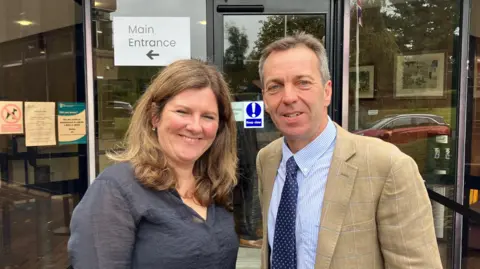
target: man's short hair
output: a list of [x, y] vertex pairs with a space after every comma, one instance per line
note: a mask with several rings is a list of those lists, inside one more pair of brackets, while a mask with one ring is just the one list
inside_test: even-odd
[[312, 50], [316, 54], [319, 61], [319, 69], [321, 76], [323, 85], [330, 80], [330, 72], [328, 64], [328, 60], [325, 49], [321, 41], [314, 37], [313, 35], [301, 32], [292, 36], [288, 36], [280, 39], [270, 44], [265, 48], [262, 51], [261, 57], [259, 63], [259, 72], [260, 80], [264, 83], [263, 72], [264, 64], [269, 55], [273, 52], [278, 51], [283, 51], [294, 48], [298, 46], [304, 46]]

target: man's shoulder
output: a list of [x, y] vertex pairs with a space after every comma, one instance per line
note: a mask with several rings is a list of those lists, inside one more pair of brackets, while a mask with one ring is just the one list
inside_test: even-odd
[[[355, 134], [343, 129], [344, 130], [339, 131], [343, 133], [343, 139], [347, 139], [352, 141], [354, 143], [355, 147], [356, 156], [364, 159], [368, 158], [370, 162], [373, 160], [379, 164], [387, 162], [390, 164], [397, 160], [411, 157], [403, 152], [395, 145], [378, 138], [374, 137], [364, 136]], [[337, 143], [343, 143], [337, 139]]]
[[264, 157], [276, 152], [281, 151], [283, 143], [283, 137], [280, 137], [271, 142], [264, 147], [260, 149], [258, 153], [258, 157], [261, 159]]

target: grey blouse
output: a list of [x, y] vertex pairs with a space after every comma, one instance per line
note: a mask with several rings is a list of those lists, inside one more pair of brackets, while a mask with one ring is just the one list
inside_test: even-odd
[[207, 220], [205, 221], [192, 209], [184, 204], [176, 191], [155, 191], [145, 188], [135, 179], [132, 167], [127, 163], [112, 165], [98, 176], [72, 214], [71, 225], [71, 236], [68, 243], [69, 255], [74, 269], [164, 269], [186, 269], [193, 268], [224, 269], [235, 268], [239, 243], [234, 227], [233, 215], [221, 206], [211, 205], [207, 210]]

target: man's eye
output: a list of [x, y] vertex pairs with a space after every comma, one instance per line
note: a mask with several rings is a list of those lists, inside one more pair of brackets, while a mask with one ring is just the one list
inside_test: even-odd
[[303, 86], [310, 85], [310, 81], [302, 80], [298, 82], [300, 83], [299, 84]]
[[274, 85], [268, 86], [267, 89], [268, 92], [272, 92], [276, 91], [280, 89], [280, 85], [276, 84]]

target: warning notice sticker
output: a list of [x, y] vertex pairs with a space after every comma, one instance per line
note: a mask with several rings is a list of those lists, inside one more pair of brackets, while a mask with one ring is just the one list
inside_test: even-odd
[[23, 102], [19, 101], [0, 101], [0, 134], [24, 134], [23, 121]]

